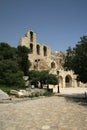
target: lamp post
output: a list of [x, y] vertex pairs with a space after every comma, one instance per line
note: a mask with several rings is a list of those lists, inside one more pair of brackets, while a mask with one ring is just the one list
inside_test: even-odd
[[[58, 81], [58, 93], [60, 93], [59, 84], [59, 80]], [[59, 77], [59, 71], [57, 71], [57, 75], [59, 79]]]

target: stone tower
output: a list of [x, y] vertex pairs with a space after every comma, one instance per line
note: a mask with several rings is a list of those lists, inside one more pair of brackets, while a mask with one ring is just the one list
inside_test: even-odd
[[19, 44], [19, 45], [28, 47], [30, 49], [29, 60], [30, 60], [32, 64], [31, 69], [35, 69], [36, 68], [40, 70], [46, 69], [46, 70], [50, 68], [50, 64], [51, 54], [51, 50], [47, 45], [43, 44], [41, 44], [37, 43], [37, 41], [36, 34], [31, 30], [27, 32], [24, 37], [20, 39]]

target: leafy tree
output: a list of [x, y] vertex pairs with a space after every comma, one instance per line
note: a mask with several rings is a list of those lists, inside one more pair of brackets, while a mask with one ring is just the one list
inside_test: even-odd
[[38, 71], [33, 70], [29, 72], [29, 76], [31, 81], [31, 85], [32, 84], [36, 86], [38, 86], [38, 80], [40, 82], [41, 86], [42, 89], [43, 87], [44, 83], [45, 84], [49, 85], [47, 84], [52, 84], [56, 85], [58, 82], [58, 80], [56, 76], [52, 74], [49, 74], [49, 71], [42, 71], [40, 72]]
[[23, 46], [18, 46], [17, 51], [17, 60], [21, 71], [22, 70], [26, 76], [27, 74], [28, 76], [28, 72], [31, 65], [31, 63], [28, 58], [28, 55], [30, 51], [27, 47]]
[[70, 46], [67, 50], [67, 55], [66, 53], [65, 61], [63, 67], [64, 65], [65, 70], [71, 70], [73, 63], [72, 62], [74, 54], [74, 52], [72, 48]]
[[0, 44], [0, 60], [1, 60], [5, 59], [3, 60], [8, 59], [13, 59], [11, 60], [15, 59], [16, 55], [16, 48], [12, 47], [9, 47], [11, 46], [6, 43], [2, 42]]
[[47, 84], [47, 85], [51, 84], [55, 85], [58, 84], [58, 80], [56, 76], [52, 74], [49, 74], [49, 71], [41, 71], [40, 78], [41, 86], [42, 88], [43, 84]]
[[84, 82], [82, 83], [87, 83], [87, 36], [83, 36], [82, 38], [81, 36], [81, 39], [78, 43], [75, 48], [71, 49], [73, 50], [68, 49], [66, 58], [65, 59], [64, 67], [67, 67], [67, 69], [72, 70], [74, 71], [77, 76], [77, 80], [80, 81]]
[[54, 85], [58, 84], [58, 80], [56, 76], [57, 75], [50, 74], [49, 73], [48, 78], [47, 80], [48, 84], [53, 84]]
[[18, 65], [15, 61], [9, 60], [2, 60], [4, 61], [0, 61], [0, 83], [5, 84], [10, 86], [14, 85], [12, 86], [24, 86], [23, 73], [22, 71], [19, 71]]
[[37, 85], [38, 81], [40, 81], [40, 72], [38, 71], [32, 70], [30, 71], [29, 72], [29, 78], [31, 82], [31, 85], [36, 85], [34, 86], [38, 87], [38, 83]]
[[24, 47], [18, 46], [18, 48], [11, 47], [8, 43], [1, 42], [0, 45], [0, 83], [6, 84], [12, 86], [10, 85], [22, 86], [24, 85], [23, 76], [25, 72], [25, 75], [28, 71], [30, 64], [29, 60], [28, 62], [28, 57], [29, 49], [23, 46]]

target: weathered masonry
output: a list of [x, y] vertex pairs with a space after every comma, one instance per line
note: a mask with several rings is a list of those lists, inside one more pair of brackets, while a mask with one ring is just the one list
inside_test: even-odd
[[32, 64], [31, 70], [32, 69], [39, 69], [37, 70], [42, 69], [40, 70], [44, 69], [48, 69], [50, 67], [49, 60], [51, 57], [51, 49], [47, 46], [46, 45], [37, 43], [37, 41], [36, 34], [32, 31], [30, 31], [26, 33], [24, 37], [20, 39], [19, 44], [23, 46], [25, 46], [29, 48], [31, 52], [29, 55], [29, 58]]
[[29, 59], [31, 62], [32, 63], [31, 70], [40, 70], [38, 71], [45, 70], [49, 70], [49, 72], [57, 75], [57, 72], [59, 72], [58, 76], [59, 80], [59, 86], [62, 87], [75, 87], [86, 86], [80, 82], [77, 82], [76, 77], [76, 75], [74, 75], [73, 71], [65, 71], [62, 66], [62, 65], [64, 61], [64, 59], [65, 53], [61, 52], [57, 53], [57, 52], [52, 53], [51, 50], [51, 48], [44, 44], [41, 44], [37, 42], [37, 38], [35, 33], [31, 30], [27, 32], [24, 37], [20, 39], [19, 44], [19, 45], [28, 47], [30, 49], [31, 53], [29, 55]]

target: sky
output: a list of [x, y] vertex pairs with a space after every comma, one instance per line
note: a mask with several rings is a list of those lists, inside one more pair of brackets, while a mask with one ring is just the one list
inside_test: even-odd
[[24, 37], [25, 33], [30, 30], [31, 30], [36, 33], [37, 37], [37, 42], [43, 44], [45, 44], [51, 48], [52, 52], [58, 51], [58, 52], [62, 51], [65, 52], [68, 48], [69, 47], [75, 47], [79, 40], [80, 42], [80, 37], [85, 36], [87, 36], [87, 0], [0, 0], [0, 42], [5, 42], [14, 47], [17, 47], [19, 42], [20, 38]]

